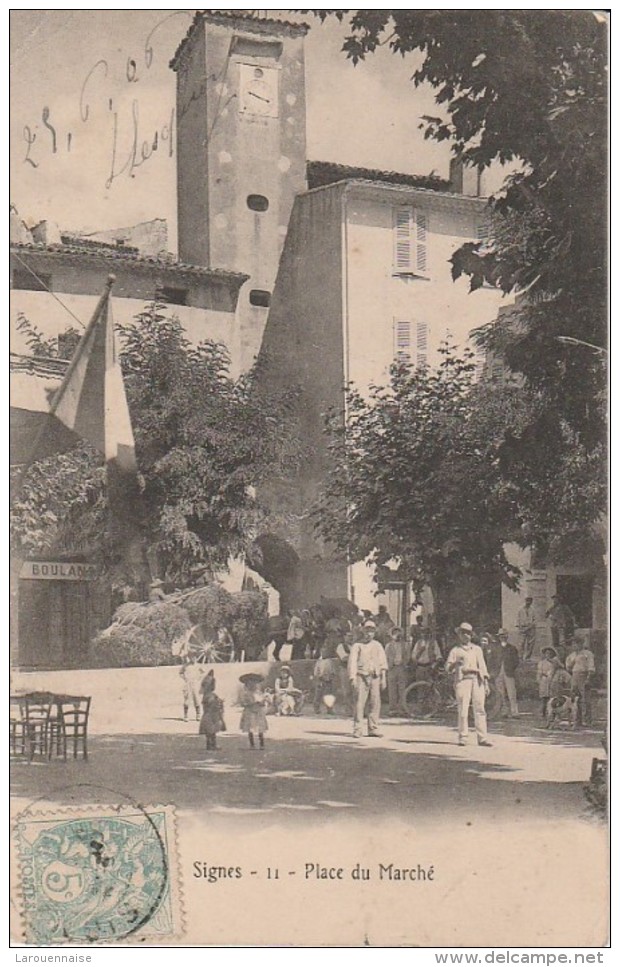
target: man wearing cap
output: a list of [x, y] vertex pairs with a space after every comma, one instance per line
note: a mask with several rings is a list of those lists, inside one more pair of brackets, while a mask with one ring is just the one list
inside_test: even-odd
[[518, 611], [517, 618], [517, 625], [520, 637], [519, 642], [523, 659], [527, 660], [531, 658], [536, 644], [536, 623], [534, 613], [532, 606], [533, 602], [533, 597], [526, 597], [524, 606]]
[[509, 708], [510, 717], [515, 718], [519, 716], [515, 675], [519, 660], [518, 650], [508, 642], [508, 633], [506, 629], [500, 628], [497, 634], [499, 645], [498, 653], [500, 665], [495, 681], [497, 700], [493, 711], [498, 714], [503, 714], [507, 703]]
[[366, 620], [362, 627], [359, 640], [353, 644], [348, 660], [348, 673], [354, 696], [354, 718], [353, 733], [355, 737], [361, 737], [362, 724], [368, 701], [368, 735], [372, 737], [380, 737], [378, 729], [381, 706], [381, 690], [386, 688], [387, 661], [383, 645], [375, 638], [376, 626], [374, 621]]
[[456, 630], [458, 644], [451, 649], [446, 664], [447, 671], [454, 675], [458, 715], [458, 745], [465, 746], [469, 729], [469, 706], [473, 705], [474, 719], [478, 745], [487, 747], [491, 746], [487, 734], [487, 724], [485, 708], [485, 699], [488, 692], [488, 682], [489, 676], [482, 649], [472, 641], [473, 629], [469, 623], [463, 622]]

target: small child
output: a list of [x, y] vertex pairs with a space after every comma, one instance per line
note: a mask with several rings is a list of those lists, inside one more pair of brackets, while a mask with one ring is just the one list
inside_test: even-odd
[[247, 731], [250, 747], [255, 749], [255, 733], [258, 737], [260, 750], [264, 748], [264, 733], [269, 729], [264, 707], [267, 700], [267, 696], [262, 681], [245, 685], [241, 700], [243, 710], [240, 723], [241, 731]]
[[[322, 707], [322, 701], [324, 696], [329, 695], [335, 695], [337, 673], [336, 664], [332, 657], [328, 657], [332, 649], [325, 643], [321, 648], [320, 657], [316, 662], [313, 670], [314, 692], [313, 704], [315, 713], [320, 714]], [[333, 706], [326, 705], [328, 715], [333, 713]]]
[[555, 648], [551, 646], [547, 646], [542, 649], [542, 656], [537, 665], [536, 676], [541, 704], [541, 713], [543, 720], [546, 720], [548, 702], [551, 695], [551, 682], [555, 672], [560, 666], [559, 660]]
[[201, 665], [196, 662], [195, 654], [189, 654], [183, 664], [179, 672], [182, 680], [183, 692], [183, 713], [184, 721], [187, 722], [190, 703], [194, 706], [197, 722], [200, 718], [201, 686], [203, 678], [203, 669]]
[[217, 732], [226, 731], [226, 725], [223, 716], [224, 705], [222, 701], [216, 694], [213, 689], [203, 695], [203, 710], [198, 733], [206, 735], [206, 750], [215, 750], [218, 748], [216, 742]]

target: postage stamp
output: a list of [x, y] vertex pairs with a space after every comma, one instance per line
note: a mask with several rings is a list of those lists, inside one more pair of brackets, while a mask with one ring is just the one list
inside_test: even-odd
[[21, 908], [19, 940], [38, 945], [70, 943], [81, 944], [138, 940], [159, 943], [180, 935], [182, 931], [180, 886], [178, 869], [174, 810], [172, 806], [85, 806], [55, 810], [29, 810], [16, 817], [13, 840], [15, 848], [14, 874], [17, 878], [15, 894]]

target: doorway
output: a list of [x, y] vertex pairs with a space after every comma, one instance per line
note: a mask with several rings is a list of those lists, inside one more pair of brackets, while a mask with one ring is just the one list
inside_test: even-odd
[[575, 618], [576, 628], [591, 628], [593, 624], [593, 611], [592, 604], [593, 600], [594, 578], [589, 574], [569, 574], [556, 576], [556, 591], [560, 600], [569, 607]]

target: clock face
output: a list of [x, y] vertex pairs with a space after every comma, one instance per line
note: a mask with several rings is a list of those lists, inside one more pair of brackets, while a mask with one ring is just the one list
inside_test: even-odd
[[241, 64], [240, 69], [240, 86], [239, 109], [240, 113], [268, 117], [278, 117], [278, 74], [277, 70]]

